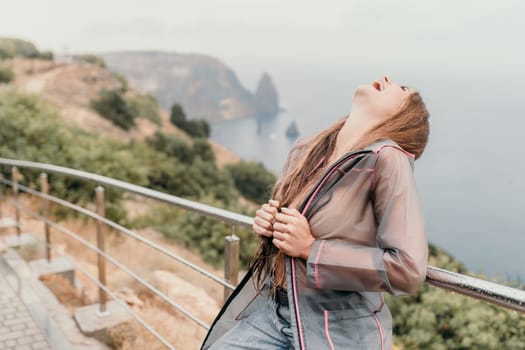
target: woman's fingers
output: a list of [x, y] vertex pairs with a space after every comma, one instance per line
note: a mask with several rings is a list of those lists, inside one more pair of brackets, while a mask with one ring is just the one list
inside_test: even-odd
[[273, 218], [278, 212], [278, 208], [270, 205], [268, 204], [263, 204], [261, 208], [263, 212], [264, 212], [272, 216]]
[[256, 217], [258, 217], [267, 221], [271, 223], [275, 221], [275, 216], [270, 213], [265, 211], [261, 209], [260, 209], [256, 211]]
[[275, 230], [273, 232], [273, 237], [279, 240], [284, 241], [288, 240], [288, 234], [284, 232]]
[[254, 218], [254, 223], [266, 229], [271, 230], [273, 229], [273, 224], [270, 222], [261, 218], [262, 217], [257, 216], [255, 217]]
[[256, 224], [255, 223], [252, 227], [253, 232], [260, 236], [271, 237], [273, 236], [273, 232], [270, 230], [264, 228]]
[[281, 251], [285, 253], [289, 252], [288, 251], [288, 245], [286, 241], [280, 240], [274, 237], [272, 240], [272, 243]]
[[279, 207], [279, 201], [270, 199], [268, 202], [270, 206], [271, 206], [278, 209]]
[[297, 217], [302, 216], [302, 215], [297, 209], [293, 208], [282, 207], [281, 209], [281, 213], [283, 213], [286, 215]]
[[296, 222], [297, 222], [298, 217], [294, 216], [284, 213], [280, 212], [282, 213], [278, 213], [275, 218], [276, 222], [279, 222], [287, 224], [292, 224]]
[[252, 230], [255, 233], [260, 236], [271, 237], [273, 236], [273, 226], [276, 220], [275, 217], [278, 212], [278, 201], [270, 200], [269, 202], [262, 205], [260, 209], [256, 210], [256, 214], [253, 221]]
[[275, 231], [286, 232], [290, 232], [290, 231], [289, 227], [285, 224], [281, 222], [275, 222], [273, 225], [273, 230]]

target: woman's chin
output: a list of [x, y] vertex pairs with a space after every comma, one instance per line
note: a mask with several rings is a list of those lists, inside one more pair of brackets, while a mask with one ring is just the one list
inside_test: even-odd
[[378, 92], [373, 86], [369, 85], [359, 85], [356, 89], [354, 94], [354, 98], [356, 96], [366, 96], [375, 94]]
[[352, 101], [352, 106], [364, 104], [368, 104], [373, 95], [375, 91], [376, 90], [372, 87], [368, 85], [361, 85], [356, 88]]

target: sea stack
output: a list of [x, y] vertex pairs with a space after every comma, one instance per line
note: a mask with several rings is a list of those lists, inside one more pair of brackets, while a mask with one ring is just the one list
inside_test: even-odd
[[261, 78], [258, 84], [256, 92], [254, 98], [255, 109], [257, 116], [268, 117], [274, 116], [278, 114], [280, 110], [279, 105], [279, 99], [277, 91], [269, 74], [264, 73]]
[[299, 132], [297, 124], [295, 121], [292, 121], [289, 125], [286, 130], [286, 136], [290, 139], [294, 139], [298, 137], [299, 136]]

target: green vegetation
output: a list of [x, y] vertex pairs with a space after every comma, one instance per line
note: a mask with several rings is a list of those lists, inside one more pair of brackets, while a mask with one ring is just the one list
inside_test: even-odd
[[106, 64], [104, 60], [104, 59], [99, 56], [91, 54], [85, 54], [81, 55], [77, 55], [73, 57], [76, 61], [80, 61], [89, 63], [97, 66], [101, 68], [106, 68]]
[[172, 160], [162, 164], [157, 164], [155, 170], [150, 176], [150, 183], [152, 187], [180, 196], [195, 198], [202, 198], [210, 196], [226, 205], [234, 205], [237, 201], [239, 195], [234, 186], [233, 181], [228, 172], [217, 167], [213, 153], [207, 139], [194, 139], [191, 144], [176, 135], [168, 135], [157, 132], [145, 142], [158, 152]]
[[137, 117], [141, 117], [149, 120], [157, 125], [161, 125], [161, 119], [159, 113], [159, 105], [156, 99], [151, 95], [141, 95], [139, 94], [132, 97], [126, 98], [128, 104], [133, 112]]
[[11, 66], [3, 64], [0, 64], [0, 84], [9, 83], [13, 80], [15, 75], [13, 70]]
[[150, 137], [146, 139], [146, 142], [157, 151], [162, 152], [171, 157], [177, 158], [181, 162], [185, 164], [191, 164], [194, 157], [192, 144], [188, 140], [184, 140], [182, 137], [175, 135], [168, 135], [160, 132], [156, 132], [155, 134]]
[[0, 38], [0, 59], [7, 59], [16, 57], [16, 56], [28, 58], [36, 58], [40, 59], [53, 60], [53, 53], [49, 51], [45, 51], [43, 52], [39, 51], [33, 43], [24, 40], [11, 38]]
[[112, 90], [104, 89], [99, 94], [98, 98], [91, 101], [91, 107], [101, 115], [111, 121], [117, 126], [125, 130], [128, 130], [135, 126], [135, 111], [125, 98], [122, 91], [119, 89]]
[[186, 115], [182, 107], [178, 104], [174, 104], [171, 109], [170, 118], [171, 123], [187, 133], [188, 134], [193, 137], [203, 137], [207, 138], [210, 134], [210, 128], [208, 122], [204, 120], [187, 120]]
[[[219, 207], [236, 209], [239, 196], [229, 172], [218, 168], [208, 141], [204, 139], [193, 139], [189, 142], [177, 136], [158, 133], [145, 141], [134, 140], [128, 143], [110, 140], [97, 135], [66, 127], [59, 121], [55, 110], [36, 96], [19, 93], [12, 89], [1, 89], [0, 94], [0, 139], [0, 156], [5, 157], [45, 162], [93, 172], [152, 188], [191, 199], [213, 203]], [[51, 175], [53, 193], [68, 200], [79, 203], [90, 202], [93, 196], [93, 186], [77, 179]], [[108, 208], [109, 216], [122, 221], [126, 215], [120, 205], [121, 195], [115, 191], [107, 191], [112, 208]], [[33, 186], [38, 186], [38, 173], [24, 172], [24, 183]], [[10, 169], [2, 169], [4, 176], [9, 177]]]
[[128, 81], [122, 74], [114, 72], [110, 72], [113, 74], [114, 78], [118, 80], [120, 82], [121, 86], [120, 85], [120, 90], [124, 93], [128, 91], [129, 85]]
[[[162, 205], [154, 207], [149, 214], [136, 219], [133, 223], [136, 227], [152, 227], [160, 231], [167, 237], [175, 240], [181, 243], [186, 247], [199, 253], [206, 262], [221, 266], [224, 262], [224, 255], [225, 237], [232, 234], [232, 227], [224, 223], [179, 209]], [[239, 228], [235, 228], [234, 232], [240, 239], [240, 265], [242, 269], [246, 269], [249, 264], [250, 258], [257, 246], [257, 240], [255, 236], [251, 231]], [[255, 213], [250, 212], [236, 204], [228, 206], [228, 210], [251, 216]], [[221, 206], [219, 201], [208, 198], [203, 199], [210, 205]]]
[[[525, 349], [525, 318], [517, 313], [500, 307], [424, 284], [417, 294], [403, 297], [394, 297], [386, 294], [386, 300], [393, 316], [393, 328], [396, 340], [401, 344], [404, 350], [426, 349], [433, 350], [462, 350], [473, 349], [504, 350]], [[464, 266], [443, 251], [431, 245], [430, 250], [430, 264], [452, 271], [464, 274], [468, 272]]]
[[[56, 164], [102, 174], [107, 174], [118, 179], [141, 185], [148, 185], [147, 173], [143, 169], [142, 158], [155, 159], [156, 153], [148, 149], [140, 149], [121, 142], [116, 142], [91, 134], [66, 128], [59, 121], [55, 110], [36, 96], [19, 93], [11, 89], [0, 89], [0, 156], [4, 157], [36, 161]], [[51, 188], [51, 193], [76, 203], [90, 202], [93, 197], [93, 185], [77, 179], [50, 174]], [[106, 194], [108, 201], [107, 215], [119, 221], [123, 220], [125, 214], [120, 206], [120, 194], [113, 190], [108, 190]], [[39, 173], [35, 172], [25, 171], [23, 183], [30, 186], [37, 186]], [[2, 168], [2, 172], [6, 178], [10, 176], [10, 169]]]
[[106, 89], [101, 90], [97, 98], [93, 99], [89, 105], [102, 116], [110, 120], [117, 126], [125, 130], [128, 130], [135, 126], [135, 118], [140, 117], [147, 119], [160, 126], [161, 122], [159, 111], [159, 107], [158, 103], [154, 97], [150, 95], [137, 95], [129, 97], [125, 96], [125, 92], [124, 88], [110, 90]]
[[51, 61], [54, 59], [54, 55], [53, 52], [49, 51], [41, 51], [38, 56], [37, 58], [42, 60], [46, 60]]
[[0, 60], [3, 60], [13, 58], [13, 56], [11, 52], [5, 48], [0, 46]]
[[236, 188], [247, 198], [257, 203], [262, 203], [267, 202], [270, 197], [271, 188], [276, 181], [275, 175], [264, 168], [264, 166], [260, 163], [242, 161], [238, 163], [229, 165], [226, 168], [230, 173], [235, 183]]

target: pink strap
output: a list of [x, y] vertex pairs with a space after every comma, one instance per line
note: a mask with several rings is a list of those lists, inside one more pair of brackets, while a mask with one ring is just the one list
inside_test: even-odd
[[388, 144], [387, 145], [383, 145], [379, 147], [379, 148], [374, 151], [374, 153], [378, 154], [379, 152], [385, 148], [390, 147], [397, 149], [401, 151], [406, 154], [406, 155], [415, 159], [415, 155], [411, 153], [396, 145], [392, 145]]

